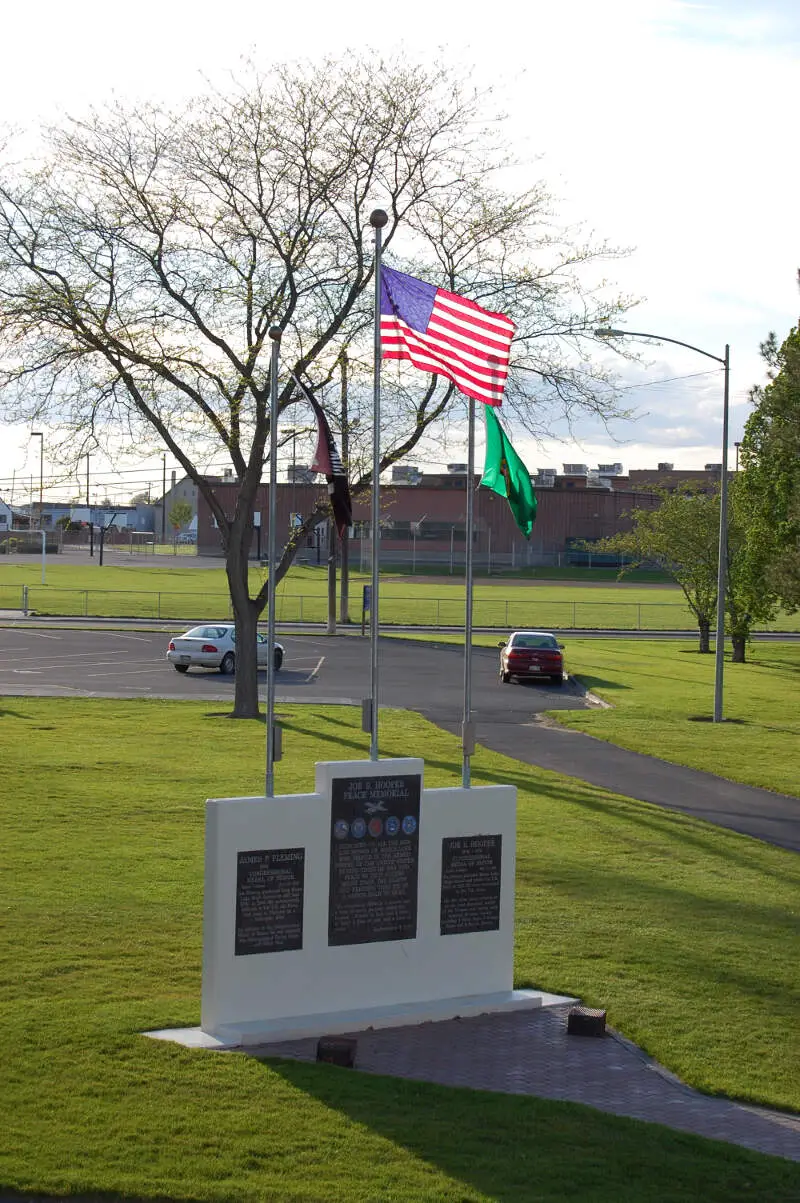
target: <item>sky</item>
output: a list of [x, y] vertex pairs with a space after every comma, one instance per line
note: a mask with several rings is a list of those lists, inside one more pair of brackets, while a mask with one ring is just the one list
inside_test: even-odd
[[[248, 56], [264, 69], [270, 62], [371, 47], [402, 48], [413, 58], [467, 64], [477, 83], [493, 83], [509, 116], [506, 132], [523, 164], [519, 181], [544, 179], [558, 199], [560, 217], [632, 252], [603, 268], [617, 288], [642, 299], [619, 325], [687, 342], [721, 358], [726, 344], [731, 346], [731, 460], [749, 410], [748, 390], [765, 379], [758, 345], [771, 329], [784, 338], [800, 314], [796, 271], [800, 264], [800, 167], [796, 147], [796, 85], [800, 55], [800, 8], [794, 0], [716, 0], [704, 4], [671, 0], [508, 0], [494, 24], [473, 0], [406, 1], [400, 9], [347, 0], [331, 5], [311, 0], [298, 27], [295, 9], [231, 0], [221, 7], [203, 0], [145, 0], [126, 6], [78, 0], [68, 6], [47, 1], [7, 8], [0, 60], [0, 115], [22, 129], [115, 97], [175, 100], [201, 89], [205, 78], [220, 82]], [[588, 421], [542, 444], [514, 440], [529, 468], [620, 462], [628, 470], [670, 461], [681, 469], [721, 460], [722, 372], [712, 360], [666, 343], [642, 347], [643, 362], [634, 366], [618, 359], [611, 347], [599, 353], [624, 375], [624, 401], [637, 415], [607, 431]], [[0, 427], [0, 496], [7, 497], [15, 473], [15, 502], [25, 502], [32, 478], [38, 496], [39, 442], [19, 427]], [[115, 481], [121, 490], [160, 489], [161, 457], [146, 464], [124, 461]], [[112, 478], [98, 463], [92, 467], [114, 497]], [[446, 458], [464, 458], [452, 445]]]

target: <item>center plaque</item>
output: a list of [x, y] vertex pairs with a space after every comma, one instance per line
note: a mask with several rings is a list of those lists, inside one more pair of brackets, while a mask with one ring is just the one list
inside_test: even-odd
[[417, 896], [421, 777], [415, 774], [383, 777], [373, 776], [334, 778], [331, 783], [330, 877], [328, 943], [335, 946], [413, 939], [417, 932]]

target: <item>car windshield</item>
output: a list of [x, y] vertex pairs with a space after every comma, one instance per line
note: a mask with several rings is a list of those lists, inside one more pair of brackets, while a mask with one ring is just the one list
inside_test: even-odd
[[558, 646], [554, 637], [543, 635], [519, 635], [513, 637], [510, 646], [514, 649], [554, 649]]

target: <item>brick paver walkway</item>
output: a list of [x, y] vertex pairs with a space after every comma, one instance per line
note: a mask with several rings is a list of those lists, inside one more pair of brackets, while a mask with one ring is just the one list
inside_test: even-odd
[[[531, 1095], [586, 1104], [607, 1112], [652, 1122], [800, 1162], [800, 1117], [703, 1095], [688, 1087], [618, 1034], [610, 1032], [604, 1039], [566, 1036], [566, 1006], [354, 1033], [357, 1040], [356, 1070], [455, 1086]], [[253, 1055], [313, 1060], [316, 1052], [315, 1038], [261, 1046]]]

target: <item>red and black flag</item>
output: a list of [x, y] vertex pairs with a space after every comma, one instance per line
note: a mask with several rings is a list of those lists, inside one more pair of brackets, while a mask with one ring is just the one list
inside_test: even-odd
[[309, 389], [293, 374], [292, 378], [304, 397], [313, 407], [317, 419], [318, 431], [317, 447], [310, 466], [312, 470], [325, 475], [336, 527], [341, 539], [345, 530], [352, 525], [352, 505], [347, 476], [343, 465], [327, 419], [321, 406]]

